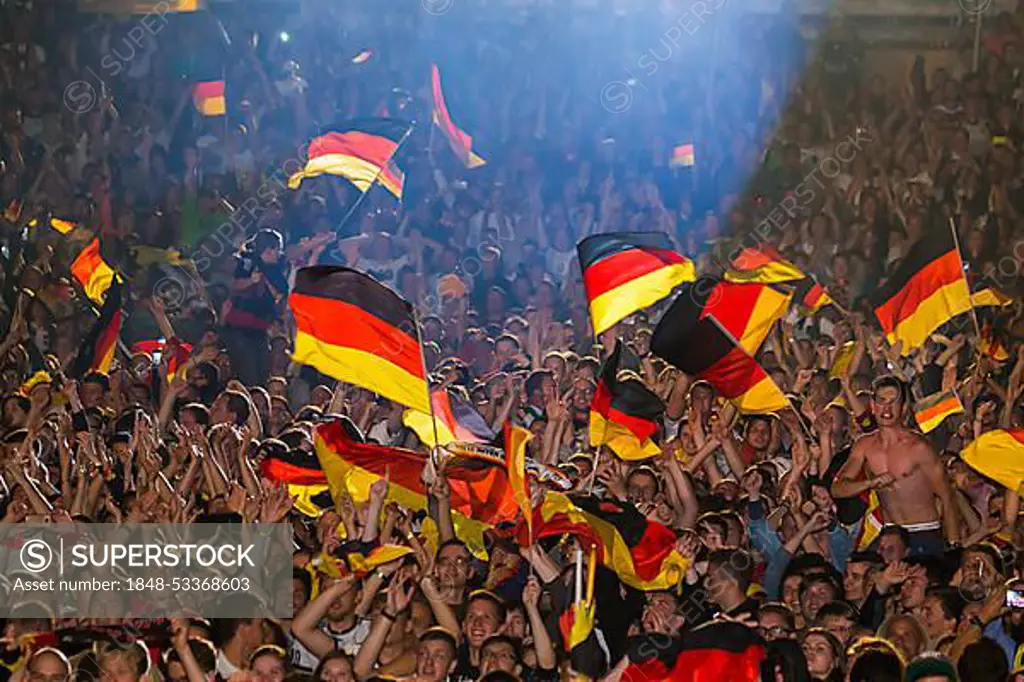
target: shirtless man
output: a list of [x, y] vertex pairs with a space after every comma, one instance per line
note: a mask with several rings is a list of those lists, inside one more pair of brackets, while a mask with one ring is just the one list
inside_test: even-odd
[[[907, 395], [904, 384], [894, 377], [884, 376], [873, 383], [870, 407], [879, 428], [876, 432], [861, 438], [856, 442], [848, 459], [836, 476], [830, 490], [834, 498], [854, 497], [868, 490], [876, 490], [885, 522], [897, 524], [909, 531], [911, 539], [910, 552], [916, 555], [935, 555], [944, 552], [944, 539], [952, 543], [960, 540], [958, 519], [949, 481], [939, 457], [925, 439], [903, 427], [903, 418]], [[941, 517], [936, 505], [936, 497], [941, 505]]]

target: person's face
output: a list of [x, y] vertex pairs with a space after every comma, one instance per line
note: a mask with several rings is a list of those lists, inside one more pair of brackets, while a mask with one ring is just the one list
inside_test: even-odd
[[442, 641], [432, 640], [421, 643], [417, 653], [416, 669], [417, 675], [433, 682], [440, 682], [446, 678], [455, 661], [455, 652], [449, 643]]
[[758, 624], [758, 631], [765, 640], [769, 642], [783, 639], [787, 639], [791, 637], [792, 633], [784, 616], [778, 613], [768, 611], [760, 613]]
[[882, 537], [879, 542], [879, 553], [887, 564], [900, 561], [907, 555], [907, 548], [900, 536], [895, 534], [887, 534]]
[[[326, 615], [327, 619], [331, 621], [338, 621], [342, 620], [352, 613], [353, 613], [357, 602], [358, 588], [353, 587], [335, 599], [328, 608]], [[323, 587], [324, 590], [336, 581], [330, 580]]]
[[821, 678], [829, 674], [836, 665], [835, 654], [826, 636], [814, 633], [806, 637], [802, 645], [802, 649], [807, 660], [808, 670], [812, 676]]
[[292, 592], [293, 612], [296, 613], [306, 604], [307, 600], [305, 586], [301, 580], [293, 578], [292, 583]]
[[100, 663], [99, 668], [100, 673], [99, 678], [100, 682], [138, 682], [139, 678], [135, 661], [129, 656], [122, 653], [115, 653], [105, 657]]
[[629, 497], [634, 503], [647, 502], [652, 502], [657, 492], [657, 483], [651, 475], [646, 473], [639, 473], [630, 476], [627, 485], [627, 492]]
[[768, 423], [761, 419], [757, 419], [749, 423], [747, 430], [747, 443], [754, 449], [758, 451], [765, 450], [769, 445], [771, 434], [771, 429]]
[[476, 648], [480, 647], [487, 638], [496, 633], [501, 624], [497, 605], [486, 599], [476, 599], [469, 605], [463, 625], [463, 630], [471, 647]]
[[990, 556], [984, 552], [974, 551], [965, 553], [961, 563], [961, 569], [963, 577], [963, 586], [968, 587], [990, 587], [1001, 577]]
[[919, 610], [919, 616], [930, 639], [935, 642], [941, 637], [952, 632], [956, 625], [955, 619], [948, 619], [944, 612], [941, 600], [933, 595], [925, 598]]
[[733, 587], [737, 585], [731, 578], [725, 568], [719, 565], [709, 566], [706, 578], [706, 585], [710, 600], [715, 603], [720, 607], [724, 606], [723, 602], [727, 594], [731, 592]]
[[928, 586], [927, 573], [923, 567], [913, 567], [909, 572], [900, 589], [900, 601], [905, 609], [915, 609], [923, 603], [925, 596], [925, 592]]
[[514, 648], [508, 642], [502, 641], [488, 643], [480, 652], [480, 672], [482, 676], [493, 671], [502, 671], [514, 674], [518, 674], [519, 665]]
[[321, 670], [321, 682], [355, 682], [352, 666], [348, 659], [342, 658], [333, 658], [325, 663]]
[[835, 592], [828, 584], [821, 582], [816, 582], [809, 587], [801, 596], [801, 608], [805, 619], [809, 622], [813, 621], [821, 607], [835, 599]]
[[167, 675], [169, 682], [187, 682], [188, 676], [184, 668], [180, 662], [174, 661], [167, 666]]
[[915, 628], [906, 618], [899, 618], [891, 624], [889, 631], [889, 639], [893, 644], [904, 656], [905, 660], [910, 660], [917, 656], [922, 647], [922, 643]]
[[252, 671], [254, 676], [258, 682], [283, 682], [286, 675], [286, 669], [284, 663], [278, 656], [272, 655], [261, 655], [252, 664]]
[[712, 401], [712, 395], [709, 389], [703, 386], [701, 386], [694, 389], [691, 394], [692, 401], [695, 408], [702, 413], [707, 414], [711, 407]]
[[104, 396], [104, 391], [101, 385], [92, 381], [82, 382], [80, 391], [82, 403], [84, 407], [89, 408], [100, 406], [103, 402]]
[[859, 562], [857, 563], [848, 563], [846, 569], [844, 576], [844, 590], [848, 601], [856, 603], [865, 598], [867, 593], [868, 583], [871, 573], [871, 565], [868, 563]]
[[824, 618], [821, 625], [841, 642], [847, 641], [854, 627], [855, 623], [851, 620], [843, 616], [830, 615]]
[[895, 387], [884, 386], [875, 391], [871, 399], [871, 409], [877, 423], [883, 427], [898, 427], [902, 421], [903, 411], [903, 403], [899, 389]]
[[526, 638], [527, 631], [525, 613], [519, 608], [514, 608], [509, 610], [507, 615], [504, 629], [504, 633], [512, 637], [522, 640]]
[[471, 564], [471, 558], [468, 551], [463, 547], [455, 545], [445, 546], [440, 552], [437, 561], [439, 575], [442, 586], [457, 589], [463, 588], [466, 584]]
[[63, 660], [55, 654], [47, 652], [33, 657], [26, 671], [27, 682], [65, 682], [69, 674], [69, 670]]

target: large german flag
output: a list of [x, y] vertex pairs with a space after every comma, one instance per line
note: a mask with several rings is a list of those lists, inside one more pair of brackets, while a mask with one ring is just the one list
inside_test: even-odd
[[621, 458], [627, 460], [638, 460], [653, 457], [659, 454], [661, 449], [652, 439], [657, 431], [664, 412], [662, 400], [645, 386], [638, 376], [626, 376], [619, 380], [618, 371], [622, 346], [619, 342], [606, 362], [591, 404], [589, 435], [591, 448], [606, 445]]
[[109, 266], [101, 256], [99, 239], [94, 237], [79, 253], [70, 266], [71, 273], [81, 285], [88, 298], [97, 303], [102, 303], [105, 294], [112, 284], [115, 273], [114, 269]]
[[325, 475], [316, 457], [301, 451], [290, 451], [285, 453], [268, 457], [262, 461], [260, 466], [262, 476], [271, 481], [287, 485], [288, 493], [292, 497], [295, 509], [304, 515], [315, 518], [319, 517], [324, 509], [330, 508], [333, 503]]
[[764, 642], [752, 628], [733, 622], [713, 621], [691, 631], [680, 641], [674, 642], [659, 635], [642, 635], [631, 639], [629, 646], [629, 662], [621, 677], [622, 682], [636, 682], [658, 680], [677, 682], [757, 682], [762, 679], [760, 666], [766, 657]]
[[[549, 491], [540, 507], [534, 510], [533, 523], [533, 539], [573, 534], [586, 548], [595, 547], [602, 564], [613, 570], [624, 583], [641, 590], [661, 590], [675, 588], [685, 575], [689, 562], [675, 550], [676, 534], [664, 525], [647, 520], [631, 503], [582, 495], [569, 496]], [[529, 541], [525, 523], [519, 527], [519, 541], [525, 546]]]
[[293, 358], [297, 363], [309, 365], [329, 376], [367, 388], [391, 400], [424, 412], [431, 410], [426, 373], [424, 369], [418, 332], [411, 305], [392, 291], [365, 274], [341, 266], [315, 266], [299, 269], [289, 303], [295, 320], [296, 330]]
[[455, 125], [449, 113], [442, 89], [440, 72], [437, 65], [433, 64], [431, 68], [431, 81], [433, 105], [432, 115], [433, 121], [441, 131], [453, 152], [467, 168], [475, 168], [486, 164], [485, 160], [472, 151], [472, 138], [466, 133]]
[[438, 445], [447, 445], [454, 442], [483, 444], [492, 442], [497, 435], [468, 401], [445, 388], [432, 389], [430, 395], [433, 414], [413, 409], [406, 410], [403, 416], [403, 424], [416, 433], [421, 442], [431, 447]]
[[[387, 476], [389, 480], [388, 500], [414, 510], [427, 510], [427, 490], [421, 477], [428, 460], [424, 454], [411, 450], [355, 442], [345, 432], [339, 421], [320, 424], [316, 430], [316, 449], [318, 458], [335, 503], [347, 496], [359, 503], [368, 501], [370, 489], [374, 482]], [[484, 549], [483, 532], [492, 525], [516, 519], [519, 511], [518, 504], [513, 498], [504, 463], [500, 458], [492, 462], [481, 459], [473, 461], [466, 456], [457, 461], [449, 461], [443, 468], [451, 490], [451, 504], [457, 533], [476, 553]]]
[[736, 283], [722, 280], [709, 295], [709, 309], [715, 318], [732, 337], [738, 340], [740, 346], [750, 355], [755, 355], [767, 337], [776, 321], [785, 316], [793, 296], [788, 287], [775, 284], [749, 283]]
[[624, 232], [593, 235], [582, 240], [577, 246], [595, 334], [600, 334], [631, 314], [668, 296], [675, 286], [695, 279], [695, 269], [691, 260], [675, 252], [667, 234], [655, 232]]
[[93, 325], [79, 350], [70, 371], [72, 377], [81, 378], [91, 371], [109, 373], [115, 352], [123, 321], [122, 300], [122, 291], [123, 283], [116, 276], [100, 309], [99, 317]]
[[915, 244], [897, 269], [874, 297], [875, 314], [891, 346], [901, 341], [904, 356], [923, 345], [931, 333], [950, 319], [971, 309], [970, 293], [964, 274], [962, 261], [956, 247], [951, 230], [940, 230], [935, 234], [920, 240]]
[[1024, 482], [1024, 429], [1008, 430], [997, 429], [983, 434], [960, 452], [963, 460], [981, 474], [993, 480], [1014, 492], [1021, 493]]
[[348, 180], [362, 192], [368, 191], [375, 182], [382, 185], [397, 198], [401, 199], [404, 183], [404, 174], [395, 161], [394, 157], [402, 141], [411, 128], [408, 122], [382, 118], [357, 121], [345, 126], [341, 126], [310, 141], [308, 148], [308, 160], [304, 168], [291, 176], [288, 181], [289, 188], [296, 189], [304, 179], [326, 174], [338, 175]]
[[724, 296], [711, 296], [719, 291], [719, 279], [703, 277], [690, 284], [684, 286], [670, 308], [664, 315], [656, 328], [651, 341], [651, 351], [688, 374], [707, 380], [743, 413], [771, 413], [785, 408], [790, 405], [783, 393], [762, 368], [717, 318], [719, 311], [728, 311], [735, 301]]

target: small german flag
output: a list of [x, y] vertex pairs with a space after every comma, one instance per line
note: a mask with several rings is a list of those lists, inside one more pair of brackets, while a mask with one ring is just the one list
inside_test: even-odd
[[442, 89], [440, 73], [437, 64], [432, 64], [431, 69], [431, 80], [433, 103], [432, 117], [434, 122], [442, 132], [453, 152], [467, 168], [475, 168], [485, 165], [486, 161], [472, 151], [472, 137], [455, 125], [449, 113]]
[[193, 102], [196, 110], [205, 117], [222, 116], [226, 114], [225, 84], [223, 80], [205, 81], [196, 83], [193, 87]]
[[695, 149], [693, 143], [687, 143], [673, 147], [669, 163], [669, 168], [691, 167], [695, 165]]
[[458, 442], [483, 444], [492, 442], [497, 435], [468, 401], [446, 388], [431, 389], [432, 414], [412, 409], [406, 410], [403, 415], [403, 424], [414, 431], [421, 442], [431, 447]]
[[[648, 520], [630, 503], [587, 495], [566, 495], [548, 491], [541, 506], [534, 510], [533, 539], [573, 534], [585, 548], [596, 548], [601, 563], [617, 574], [622, 582], [640, 590], [662, 590], [676, 588], [685, 575], [689, 562], [675, 550], [676, 534], [664, 525]], [[525, 546], [529, 542], [525, 523], [519, 527], [519, 542]]]
[[729, 310], [734, 302], [722, 296], [712, 298], [713, 292], [720, 291], [717, 278], [703, 277], [695, 282], [684, 286], [655, 329], [651, 342], [652, 352], [688, 374], [707, 380], [742, 412], [752, 414], [776, 412], [789, 406], [789, 402], [781, 390], [739, 342], [715, 317], [721, 311]]
[[824, 306], [834, 304], [834, 301], [825, 290], [812, 275], [808, 275], [797, 284], [794, 294], [794, 299], [798, 304], [803, 312], [809, 315], [817, 312]]
[[78, 225], [74, 222], [56, 218], [51, 218], [49, 223], [51, 228], [61, 234], [68, 234], [74, 230]]
[[630, 641], [629, 662], [621, 676], [622, 681], [659, 680], [678, 682], [757, 682], [762, 679], [761, 666], [766, 657], [764, 642], [753, 628], [734, 622], [712, 621], [688, 632], [681, 641], [676, 642], [657, 635], [642, 635]]
[[621, 232], [593, 235], [582, 240], [577, 247], [595, 335], [599, 335], [629, 315], [668, 296], [675, 286], [695, 280], [694, 262], [674, 251], [667, 234], [658, 232]]
[[964, 407], [955, 393], [951, 390], [937, 392], [915, 401], [914, 412], [915, 419], [922, 433], [929, 433], [939, 426], [947, 417], [964, 412]]
[[74, 260], [70, 267], [72, 275], [81, 285], [88, 298], [97, 303], [102, 303], [105, 295], [114, 280], [115, 272], [104, 260], [100, 253], [100, 243], [98, 238], [94, 238], [90, 243], [86, 245]]
[[526, 446], [534, 435], [527, 429], [507, 423], [504, 428], [505, 448], [505, 461], [508, 479], [512, 496], [518, 502], [519, 508], [531, 529], [532, 537], [532, 505], [530, 488], [526, 473]]
[[971, 309], [971, 299], [960, 256], [955, 244], [951, 230], [945, 229], [916, 242], [897, 269], [874, 297], [875, 314], [891, 346], [902, 340], [902, 353], [906, 355], [923, 345], [930, 335], [939, 327], [957, 315], [967, 312]]
[[115, 277], [100, 310], [99, 316], [86, 337], [71, 367], [70, 374], [76, 378], [81, 378], [92, 371], [109, 373], [114, 356], [123, 321], [122, 302], [122, 290], [123, 284], [119, 278]]
[[1009, 296], [992, 287], [984, 287], [972, 293], [971, 298], [972, 305], [976, 308], [985, 307], [1003, 307], [1013, 305], [1013, 299]]
[[987, 356], [998, 362], [1004, 362], [1008, 360], [1010, 356], [1001, 334], [997, 332], [991, 321], [987, 320], [982, 326], [980, 332], [980, 337], [978, 341], [978, 350], [982, 355]]
[[292, 497], [295, 510], [308, 517], [317, 518], [333, 504], [326, 478], [317, 458], [302, 451], [290, 451], [286, 453], [267, 457], [261, 463], [260, 467], [262, 476], [270, 481], [287, 485], [288, 495]]
[[753, 282], [767, 284], [790, 282], [801, 280], [805, 278], [806, 274], [791, 262], [787, 260], [771, 245], [765, 244], [755, 248], [749, 247], [743, 248], [730, 264], [730, 269], [723, 275], [726, 281], [738, 283], [749, 283]]
[[393, 119], [378, 118], [355, 121], [312, 139], [308, 146], [308, 160], [304, 168], [290, 176], [288, 186], [295, 190], [304, 179], [326, 174], [342, 176], [363, 192], [368, 192], [374, 183], [379, 183], [397, 198], [401, 199], [404, 185], [404, 174], [395, 161], [394, 157], [400, 145], [411, 129], [411, 124]]
[[589, 435], [591, 448], [606, 445], [623, 460], [642, 460], [658, 455], [662, 449], [651, 439], [656, 433], [664, 413], [664, 405], [657, 395], [650, 391], [637, 376], [617, 377], [622, 347], [620, 342], [606, 362], [591, 404]]
[[187, 362], [192, 351], [192, 345], [174, 337], [168, 340], [160, 339], [137, 341], [132, 347], [132, 353], [143, 353], [155, 359], [157, 352], [161, 355], [161, 360], [166, 362], [167, 370], [167, 380], [170, 381], [174, 376], [179, 368]]
[[582, 600], [577, 601], [573, 594], [570, 603], [558, 605], [561, 612], [558, 623], [572, 671], [593, 680], [600, 679], [605, 666], [605, 656], [601, 648], [601, 644], [594, 630], [596, 611], [594, 592], [597, 563], [596, 547], [590, 549], [587, 565], [586, 592]]
[[884, 525], [880, 501], [876, 491], [871, 490], [861, 494], [861, 498], [866, 504], [867, 508], [863, 514], [861, 527], [856, 538], [855, 545], [857, 551], [866, 551], [880, 535]]
[[1024, 429], [1007, 430], [997, 429], [985, 433], [964, 448], [960, 457], [970, 466], [984, 476], [997, 482], [1013, 492], [1020, 493], [1024, 482]]
[[403, 545], [384, 544], [374, 547], [367, 553], [354, 552], [346, 553], [345, 558], [350, 571], [357, 577], [362, 578], [378, 567], [414, 553], [413, 548]]
[[289, 301], [296, 327], [293, 361], [310, 366], [334, 378], [361, 386], [389, 399], [425, 413], [431, 410], [426, 373], [423, 364], [418, 331], [411, 304], [364, 273], [340, 266], [316, 266], [299, 269]]

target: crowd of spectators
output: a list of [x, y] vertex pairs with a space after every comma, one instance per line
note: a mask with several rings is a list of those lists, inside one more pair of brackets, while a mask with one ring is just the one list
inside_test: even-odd
[[[170, 522], [214, 518], [295, 524], [294, 618], [171, 620], [125, 647], [106, 636], [126, 624], [111, 619], [56, 619], [37, 612], [6, 620], [4, 668], [28, 682], [57, 682], [75, 673], [126, 682], [163, 677], [175, 682], [311, 676], [313, 680], [571, 680], [558, 614], [570, 592], [573, 546], [492, 542], [486, 557], [475, 556], [442, 521], [440, 544], [427, 547], [414, 511], [387, 502], [387, 482], [375, 484], [370, 500], [303, 518], [283, 489], [259, 477], [258, 461], [275, 453], [312, 453], [316, 424], [342, 416], [366, 441], [421, 448], [396, 404], [291, 363], [287, 293], [297, 267], [326, 263], [348, 264], [395, 288], [418, 308], [428, 369], [499, 429], [505, 418], [534, 432], [529, 455], [568, 474], [577, 489], [627, 502], [675, 531], [690, 567], [677, 590], [639, 593], [600, 568], [596, 620], [603, 679], [620, 679], [634, 634], [682, 636], [715, 617], [750, 625], [768, 643], [764, 680], [1024, 680], [1024, 598], [1018, 494], [980, 476], [958, 457], [962, 447], [989, 429], [1020, 427], [1024, 350], [1017, 332], [1024, 176], [1020, 161], [1023, 14], [992, 17], [977, 71], [918, 63], [909, 73], [863, 76], [852, 52], [804, 44], [792, 17], [748, 16], [725, 2], [602, 3], [397, 2], [215, 5], [214, 12], [138, 14], [122, 18], [80, 12], [68, 2], [0, 1], [0, 283], [0, 432], [4, 522]], [[661, 306], [635, 315], [595, 341], [574, 244], [591, 233], [637, 230], [665, 231], [703, 273], [720, 274], [740, 246], [771, 245], [823, 284], [836, 303], [810, 316], [795, 308], [775, 328], [757, 358], [797, 408], [777, 415], [741, 417], [711, 389], [649, 355], [649, 343]], [[970, 283], [1000, 289], [1014, 303], [978, 310], [986, 344], [970, 319], [903, 357], [885, 343], [867, 301], [915, 243], [954, 226]], [[396, 159], [407, 175], [402, 202], [378, 187], [363, 198], [341, 178], [326, 176], [286, 189], [310, 137], [338, 122], [384, 114], [416, 123]], [[625, 361], [667, 404], [657, 458], [630, 463], [589, 447], [587, 423], [599, 368], [619, 336], [626, 345]], [[110, 374], [66, 375], [96, 315], [69, 273], [69, 262], [91, 237], [128, 282], [122, 341]], [[342, 554], [355, 541], [413, 546], [417, 553], [362, 576], [329, 577], [306, 569], [320, 552]], [[488, 165], [465, 170], [430, 124], [429, 64], [440, 64], [453, 114]], [[966, 408], [925, 437], [914, 432], [911, 390], [936, 368]], [[204, 118], [192, 107], [192, 84], [224, 80], [228, 115]], [[870, 547], [858, 547], [866, 512], [849, 501], [875, 489], [888, 522]], [[132, 352], [138, 342], [159, 338], [192, 350], [168, 381], [170, 353]], [[442, 473], [431, 488], [431, 513], [444, 517], [449, 491]], [[671, 149], [693, 143], [694, 165], [670, 166]], [[79, 226], [67, 234], [48, 228], [50, 217]]]

